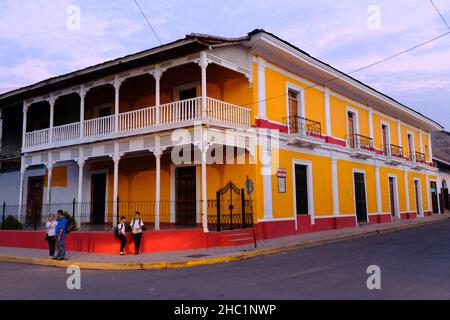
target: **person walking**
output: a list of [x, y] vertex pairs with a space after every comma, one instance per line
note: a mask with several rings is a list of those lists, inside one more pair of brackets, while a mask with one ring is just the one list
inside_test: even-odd
[[50, 214], [48, 220], [46, 224], [45, 236], [45, 240], [48, 242], [49, 254], [49, 258], [53, 258], [55, 253], [56, 238], [55, 234], [55, 230], [57, 225], [57, 221], [55, 220], [55, 216], [54, 214]]
[[57, 214], [58, 218], [58, 222], [56, 226], [55, 231], [57, 247], [57, 254], [55, 258], [53, 259], [60, 260], [64, 260], [65, 258], [66, 252], [66, 248], [65, 243], [67, 230], [68, 222], [66, 218], [65, 218], [62, 210], [58, 210]]
[[124, 216], [121, 217], [121, 221], [118, 225], [118, 230], [121, 247], [120, 245], [120, 255], [124, 255], [124, 249], [127, 243], [126, 234], [126, 217]]
[[135, 248], [135, 255], [138, 255], [140, 250], [140, 246], [142, 237], [142, 230], [144, 226], [144, 224], [141, 218], [140, 217], [140, 212], [136, 211], [135, 214], [135, 218], [133, 218], [130, 224], [134, 240]]

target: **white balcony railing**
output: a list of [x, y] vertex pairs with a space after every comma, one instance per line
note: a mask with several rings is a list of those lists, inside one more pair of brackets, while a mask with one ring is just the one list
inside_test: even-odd
[[69, 141], [74, 139], [78, 139], [80, 136], [80, 124], [78, 121], [77, 123], [73, 123], [65, 125], [59, 126], [53, 128], [53, 142], [62, 142]]
[[25, 135], [25, 142], [24, 140], [25, 147], [31, 147], [39, 145], [47, 144], [49, 141], [49, 129], [47, 128], [48, 129], [44, 129], [27, 133]]
[[220, 122], [230, 123], [239, 125], [250, 126], [251, 120], [251, 109], [246, 108], [234, 105], [218, 100], [211, 98], [207, 98], [207, 115], [210, 119], [219, 121]]
[[87, 137], [99, 136], [106, 135], [114, 133], [115, 129], [115, 117], [113, 114], [112, 116], [102, 117], [84, 121], [84, 136]]
[[[118, 131], [115, 130], [115, 115], [87, 120], [81, 123], [80, 122], [54, 127], [52, 134], [52, 141], [49, 141], [49, 129], [42, 130], [26, 133], [24, 149], [34, 149], [39, 148], [51, 143], [65, 144], [80, 143], [89, 138], [106, 137], [113, 134], [131, 132], [150, 128], [154, 127], [163, 130], [165, 126], [195, 120], [201, 120], [201, 115], [202, 97], [193, 98], [170, 103], [158, 106], [154, 106], [118, 114]], [[206, 120], [210, 120], [223, 123], [228, 125], [251, 126], [251, 109], [238, 106], [211, 98], [207, 98], [206, 113]], [[82, 123], [83, 125], [83, 137], [81, 134]]]
[[147, 128], [152, 126], [156, 124], [156, 107], [146, 107], [148, 108], [141, 109], [119, 114], [119, 131], [124, 132], [137, 130]]

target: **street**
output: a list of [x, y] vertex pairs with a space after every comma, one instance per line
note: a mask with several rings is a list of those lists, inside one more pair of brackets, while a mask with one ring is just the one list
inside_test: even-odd
[[[138, 271], [101, 271], [81, 270], [81, 290], [67, 290], [66, 281], [69, 276], [64, 269], [28, 265], [0, 263], [0, 299], [450, 299], [450, 221], [443, 222], [416, 228], [356, 239], [255, 258], [248, 260], [224, 264], [178, 269]], [[367, 290], [366, 281], [369, 276], [366, 271], [369, 265], [378, 265], [381, 270], [381, 290]]]

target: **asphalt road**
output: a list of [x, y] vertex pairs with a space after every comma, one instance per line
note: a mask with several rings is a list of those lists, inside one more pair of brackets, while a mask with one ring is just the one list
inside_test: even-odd
[[[0, 263], [0, 299], [202, 299], [450, 299], [450, 220], [446, 222], [400, 231], [309, 248], [232, 263], [180, 269], [137, 271], [81, 271], [81, 290], [68, 290], [66, 284], [68, 276], [65, 269], [16, 264]], [[369, 276], [366, 272], [369, 265], [378, 265], [381, 269], [381, 290], [367, 290], [366, 281]]]

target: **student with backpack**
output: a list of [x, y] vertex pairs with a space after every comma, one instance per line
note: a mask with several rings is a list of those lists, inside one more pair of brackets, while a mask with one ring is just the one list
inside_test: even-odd
[[135, 246], [135, 255], [138, 255], [139, 253], [142, 236], [142, 229], [144, 225], [143, 221], [140, 217], [140, 212], [136, 211], [135, 214], [135, 218], [133, 218], [130, 224], [131, 230], [133, 235]]
[[120, 239], [120, 245], [121, 243], [120, 250], [120, 255], [124, 255], [124, 249], [127, 243], [126, 234], [126, 217], [124, 216], [121, 217], [121, 222], [118, 224], [114, 230], [114, 233], [116, 237]]

